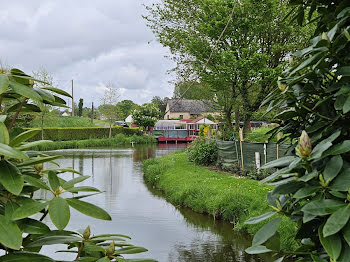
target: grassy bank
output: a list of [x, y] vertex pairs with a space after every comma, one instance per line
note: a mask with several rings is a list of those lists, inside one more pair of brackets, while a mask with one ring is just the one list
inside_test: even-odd
[[[188, 207], [198, 212], [207, 213], [218, 219], [222, 219], [234, 223], [237, 229], [246, 231], [251, 234], [257, 233], [262, 224], [254, 225], [244, 225], [244, 222], [247, 218], [260, 215], [268, 211], [271, 211], [266, 200], [266, 193], [271, 190], [271, 187], [265, 185], [261, 186], [258, 181], [232, 176], [207, 169], [189, 162], [185, 153], [176, 153], [157, 159], [150, 159], [145, 161], [143, 167], [146, 181], [164, 192], [167, 199], [174, 204]], [[281, 237], [282, 248], [286, 250], [294, 249], [297, 245], [293, 238], [295, 230], [295, 225], [284, 217], [279, 230]]]
[[66, 141], [60, 141], [45, 143], [33, 148], [33, 150], [44, 151], [60, 149], [88, 148], [95, 147], [111, 147], [120, 145], [124, 145], [131, 144], [131, 142], [138, 144], [156, 143], [155, 138], [147, 136], [139, 136], [135, 135], [131, 136], [127, 136], [120, 134], [110, 139], [106, 138], [98, 139], [76, 140]]

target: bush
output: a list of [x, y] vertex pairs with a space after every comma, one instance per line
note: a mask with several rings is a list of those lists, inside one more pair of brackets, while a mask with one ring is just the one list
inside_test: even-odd
[[[67, 128], [63, 127], [53, 128], [44, 128], [44, 140], [60, 141], [77, 140], [96, 139], [103, 138], [108, 138], [109, 134], [109, 127], [71, 127]], [[140, 135], [142, 134], [139, 128], [112, 127], [112, 136], [115, 136], [119, 134], [123, 134], [128, 136], [135, 135]], [[39, 140], [42, 138], [40, 133], [33, 137], [31, 141]]]
[[210, 141], [209, 141], [202, 139], [198, 139], [193, 142], [191, 146], [187, 148], [186, 152], [187, 152], [189, 160], [194, 163], [200, 165], [209, 165], [215, 163], [217, 160], [218, 155], [217, 148], [216, 144], [214, 140]]

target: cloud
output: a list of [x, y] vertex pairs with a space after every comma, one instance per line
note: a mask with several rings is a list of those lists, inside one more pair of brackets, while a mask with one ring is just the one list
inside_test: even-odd
[[50, 0], [37, 0], [27, 1], [14, 0], [4, 2], [0, 11], [1, 34], [0, 45], [0, 60], [14, 67], [18, 67], [29, 73], [42, 67], [53, 74], [60, 88], [70, 92], [71, 86], [70, 79], [74, 79], [75, 99], [83, 98], [85, 103], [94, 102], [99, 103], [100, 99], [104, 92], [103, 85], [112, 81], [121, 91], [121, 99], [130, 99], [138, 103], [149, 102], [154, 95], [164, 96], [171, 95], [172, 87], [169, 83], [170, 77], [166, 72], [175, 65], [164, 57], [169, 51], [156, 42], [153, 34], [147, 27], [141, 16], [146, 12], [142, 4], [150, 4], [157, 0], [120, 0], [116, 1], [106, 0], [95, 1], [91, 0], [62, 0], [58, 1]]

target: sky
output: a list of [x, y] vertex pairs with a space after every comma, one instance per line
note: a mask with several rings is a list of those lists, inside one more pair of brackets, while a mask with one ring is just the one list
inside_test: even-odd
[[99, 104], [104, 93], [106, 84], [113, 83], [118, 90], [119, 100], [129, 99], [139, 104], [150, 102], [153, 96], [171, 96], [173, 91], [173, 85], [169, 83], [173, 77], [166, 72], [175, 66], [169, 59], [164, 57], [169, 54], [167, 49], [160, 45], [142, 17], [146, 12], [144, 5], [150, 5], [157, 0], [32, 0], [28, 1], [20, 0], [2, 1], [0, 12], [0, 59], [3, 64], [21, 69], [28, 74], [39, 69], [43, 68], [51, 74], [59, 88], [71, 92], [71, 79], [74, 79], [74, 96], [76, 104], [80, 98], [84, 98], [84, 106], [89, 106], [92, 102]]

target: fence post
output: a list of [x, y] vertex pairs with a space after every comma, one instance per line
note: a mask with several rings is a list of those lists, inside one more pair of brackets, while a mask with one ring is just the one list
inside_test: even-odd
[[261, 165], [260, 158], [260, 154], [259, 152], [255, 152], [255, 161], [258, 174], [260, 174], [260, 169]]
[[279, 146], [278, 142], [281, 138], [281, 134], [282, 133], [278, 132], [277, 137], [277, 159], [279, 159]]
[[241, 127], [239, 130], [240, 142], [241, 158], [242, 169], [244, 169], [244, 165], [243, 152], [243, 143], [242, 145], [243, 137], [243, 130]]
[[267, 162], [267, 146], [265, 141], [264, 146], [264, 155], [265, 165]]

